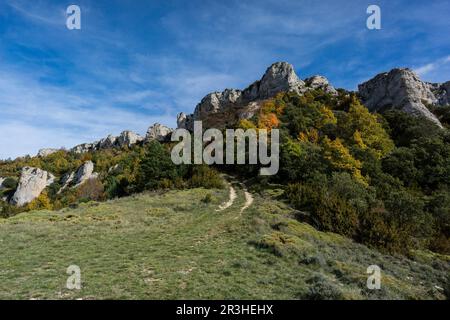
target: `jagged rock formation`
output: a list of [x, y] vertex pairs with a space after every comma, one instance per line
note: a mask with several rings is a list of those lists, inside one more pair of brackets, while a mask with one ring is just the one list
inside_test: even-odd
[[83, 165], [79, 167], [74, 176], [73, 179], [75, 183], [75, 187], [77, 187], [84, 183], [86, 180], [97, 178], [98, 174], [94, 173], [94, 164], [92, 161], [88, 161], [83, 164]]
[[292, 65], [285, 62], [278, 62], [273, 64], [268, 68], [260, 81], [257, 81], [244, 90], [243, 95], [246, 100], [266, 99], [274, 96], [280, 92], [295, 92], [299, 94], [306, 92], [305, 83], [301, 80], [300, 80], [296, 74]]
[[98, 177], [98, 173], [94, 173], [94, 163], [91, 161], [87, 161], [82, 165], [74, 172], [68, 172], [61, 178], [61, 182], [62, 186], [58, 192], [58, 195], [71, 185], [73, 185], [73, 188], [76, 188], [83, 184], [86, 181], [90, 179], [94, 179]]
[[67, 188], [73, 181], [75, 177], [75, 172], [68, 172], [61, 178], [61, 182], [62, 186], [57, 193], [58, 194], [59, 194]]
[[429, 84], [422, 82], [416, 74], [411, 70], [406, 68], [404, 69], [394, 69], [389, 72], [379, 74], [374, 78], [358, 86], [360, 96], [365, 106], [371, 111], [382, 111], [392, 108], [402, 110], [413, 115], [422, 116], [430, 120], [440, 127], [442, 127], [440, 121], [427, 109], [426, 104], [437, 104], [440, 102], [433, 93]]
[[10, 201], [10, 203], [19, 207], [25, 205], [29, 203], [39, 196], [45, 188], [53, 183], [55, 178], [52, 174], [38, 168], [28, 167], [24, 167], [22, 170], [17, 189], [14, 194]]
[[96, 147], [97, 143], [86, 143], [78, 145], [71, 149], [72, 152], [80, 154], [83, 153], [94, 151], [96, 150]]
[[40, 149], [38, 152], [37, 156], [40, 157], [46, 157], [50, 155], [59, 151], [59, 149], [47, 148], [43, 148], [45, 149]]
[[144, 140], [144, 138], [137, 134], [131, 131], [123, 131], [120, 135], [116, 140], [116, 144], [120, 147], [126, 146], [130, 147], [135, 144]]
[[148, 142], [152, 140], [157, 140], [161, 142], [167, 140], [173, 130], [165, 126], [158, 123], [155, 123], [153, 126], [149, 127], [145, 138], [131, 131], [123, 131], [120, 135], [116, 137], [111, 135], [97, 142], [91, 143], [86, 143], [78, 145], [71, 149], [72, 152], [78, 153], [82, 153], [89, 152], [106, 149], [115, 148], [130, 147], [138, 143], [144, 142]]
[[170, 135], [173, 131], [173, 130], [165, 126], [158, 123], [155, 123], [154, 125], [149, 128], [146, 135], [145, 142], [150, 142], [148, 141], [156, 140], [162, 142], [168, 140]]
[[188, 115], [183, 112], [182, 112], [177, 115], [177, 128], [189, 129], [193, 127], [194, 120], [194, 116], [195, 115], [191, 114]]
[[430, 85], [432, 91], [435, 95], [437, 100], [438, 100], [438, 104], [443, 106], [446, 105], [450, 105], [450, 81], [440, 84], [433, 83], [431, 84]]
[[315, 76], [305, 79], [305, 83], [307, 87], [316, 90], [316, 89], [320, 89], [327, 93], [329, 93], [333, 95], [337, 95], [337, 92], [335, 88], [329, 83], [328, 79], [324, 77], [319, 75], [315, 75]]
[[[320, 76], [316, 76], [309, 78], [304, 81], [297, 76], [292, 65], [285, 62], [277, 62], [270, 66], [266, 71], [261, 80], [256, 81], [243, 91], [235, 89], [226, 89], [222, 92], [214, 92], [206, 95], [196, 107], [194, 113], [190, 115], [183, 113], [178, 114], [177, 119], [178, 128], [184, 128], [192, 131], [194, 121], [199, 120], [206, 122], [206, 126], [211, 126], [214, 124], [220, 127], [223, 126], [227, 118], [227, 113], [230, 113], [238, 119], [249, 119], [253, 117], [261, 107], [263, 101], [276, 95], [281, 92], [294, 92], [301, 95], [309, 90], [320, 89], [336, 96], [337, 92], [325, 77]], [[212, 122], [207, 120], [216, 114], [221, 114]], [[219, 122], [222, 117], [222, 123]]]

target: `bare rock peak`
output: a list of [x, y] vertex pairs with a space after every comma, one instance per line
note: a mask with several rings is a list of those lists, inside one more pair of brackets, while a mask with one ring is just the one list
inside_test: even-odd
[[388, 109], [398, 109], [417, 116], [422, 116], [428, 119], [440, 127], [442, 126], [439, 120], [427, 108], [426, 104], [439, 104], [438, 100], [432, 91], [430, 85], [420, 80], [419, 76], [412, 70], [408, 68], [397, 68], [387, 72], [379, 74], [372, 79], [358, 86], [360, 96], [363, 102], [370, 111], [380, 111]]

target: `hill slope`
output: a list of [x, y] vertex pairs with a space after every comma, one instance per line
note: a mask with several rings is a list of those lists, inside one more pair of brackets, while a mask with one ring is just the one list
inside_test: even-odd
[[[237, 197], [228, 208], [218, 211], [221, 205], [229, 200], [228, 190], [214, 190], [196, 189], [163, 193], [147, 193], [102, 203], [91, 202], [74, 209], [64, 209], [59, 212], [43, 211], [26, 213], [0, 221], [0, 299], [106, 299], [110, 298], [127, 299], [312, 299], [320, 298], [368, 299], [387, 298], [410, 299], [445, 298], [443, 290], [435, 286], [444, 287], [449, 268], [448, 258], [418, 252], [414, 261], [401, 257], [386, 256], [335, 234], [319, 232], [309, 225], [293, 219], [293, 210], [274, 198], [278, 190], [267, 191], [259, 195], [253, 194], [254, 202], [242, 212], [246, 199], [242, 184], [233, 182]], [[366, 290], [366, 268], [374, 263], [382, 267], [382, 290]], [[82, 287], [80, 291], [66, 289], [67, 267], [74, 264], [81, 267]], [[204, 201], [206, 194], [211, 194], [210, 201]]]

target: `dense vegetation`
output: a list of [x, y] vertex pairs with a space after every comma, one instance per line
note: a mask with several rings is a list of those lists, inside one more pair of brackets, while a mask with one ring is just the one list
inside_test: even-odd
[[[244, 120], [239, 123], [240, 127], [281, 128], [281, 160], [280, 173], [269, 180], [286, 185], [285, 196], [294, 207], [308, 214], [308, 220], [321, 230], [331, 231], [351, 237], [356, 240], [389, 252], [409, 253], [412, 248], [426, 248], [448, 255], [450, 250], [450, 130], [441, 130], [426, 120], [397, 111], [390, 111], [382, 115], [370, 113], [359, 101], [356, 96], [342, 92], [336, 97], [315, 90], [302, 96], [291, 94], [281, 94], [265, 103], [260, 112], [250, 121]], [[257, 171], [241, 169], [243, 174]]]
[[[319, 91], [307, 92], [304, 96], [283, 93], [265, 102], [259, 113], [249, 120], [242, 120], [234, 125], [243, 128], [279, 128], [281, 132], [280, 172], [274, 177], [258, 177], [258, 165], [241, 165], [216, 167], [183, 165], [175, 167], [170, 158], [170, 144], [161, 144], [155, 141], [145, 145], [136, 145], [130, 148], [104, 150], [83, 154], [61, 151], [44, 158], [30, 157], [0, 162], [0, 176], [8, 177], [0, 193], [0, 197], [8, 197], [14, 192], [21, 168], [25, 166], [39, 167], [56, 175], [58, 180], [35, 200], [24, 208], [15, 208], [0, 200], [0, 215], [7, 217], [24, 210], [43, 209], [59, 209], [93, 200], [97, 201], [126, 196], [145, 190], [200, 187], [215, 188], [223, 185], [216, 169], [233, 173], [246, 179], [252, 178], [260, 186], [273, 182], [284, 186], [284, 196], [291, 205], [303, 213], [301, 217], [321, 230], [336, 232], [383, 251], [409, 254], [412, 249], [423, 248], [450, 255], [450, 130], [438, 128], [426, 120], [397, 111], [388, 111], [382, 115], [369, 113], [356, 96], [340, 90], [338, 97]], [[87, 160], [92, 160], [99, 176], [78, 188], [68, 188], [61, 192], [61, 178], [65, 173], [74, 171]], [[450, 108], [442, 108], [434, 111], [446, 127]]]
[[[207, 166], [175, 166], [171, 160], [168, 145], [164, 145], [155, 140], [145, 145], [136, 145], [130, 148], [101, 150], [90, 153], [77, 154], [63, 150], [45, 157], [29, 157], [19, 158], [13, 161], [6, 161], [0, 162], [0, 176], [7, 177], [0, 192], [0, 198], [9, 197], [15, 192], [22, 167], [28, 166], [41, 168], [57, 176], [57, 180], [36, 199], [24, 207], [18, 208], [11, 205], [4, 201], [0, 201], [0, 216], [7, 217], [14, 215], [20, 212], [41, 209], [49, 209], [58, 210], [69, 206], [74, 207], [81, 203], [92, 201], [99, 201], [126, 196], [147, 190], [177, 188], [206, 187], [214, 188], [223, 186], [218, 172]], [[89, 160], [95, 162], [95, 172], [99, 173], [98, 178], [91, 179], [77, 188], [66, 188], [61, 191], [64, 174], [76, 171], [84, 162]]]

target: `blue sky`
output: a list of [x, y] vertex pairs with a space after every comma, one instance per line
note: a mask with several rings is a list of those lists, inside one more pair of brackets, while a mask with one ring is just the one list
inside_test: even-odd
[[[446, 0], [417, 1], [305, 0], [238, 0], [192, 0], [188, 1], [124, 0], [75, 0], [71, 2], [55, 0], [1, 0], [0, 6], [0, 159], [35, 153], [42, 147], [70, 147], [79, 143], [93, 141], [110, 134], [118, 134], [127, 128], [143, 134], [152, 123], [158, 122], [174, 127], [177, 112], [192, 112], [197, 102], [207, 93], [228, 88], [243, 88], [260, 77], [272, 62], [287, 61], [293, 64], [299, 76], [303, 78], [316, 74], [323, 74], [337, 87], [355, 89], [357, 84], [393, 67], [404, 66], [414, 68], [424, 80], [438, 82], [450, 80], [450, 2]], [[366, 10], [369, 4], [379, 4], [382, 14], [382, 30], [373, 31], [366, 29]], [[66, 9], [71, 3], [81, 7], [82, 30], [66, 29]]]

